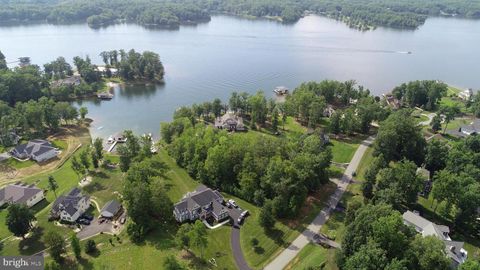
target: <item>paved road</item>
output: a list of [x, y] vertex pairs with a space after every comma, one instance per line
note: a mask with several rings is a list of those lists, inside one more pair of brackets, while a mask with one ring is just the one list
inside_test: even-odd
[[343, 175], [341, 180], [337, 182], [337, 188], [328, 201], [328, 206], [323, 209], [302, 234], [301, 234], [291, 243], [289, 247], [282, 251], [282, 253], [263, 269], [268, 270], [278, 270], [283, 269], [287, 266], [289, 262], [295, 258], [302, 248], [306, 246], [313, 237], [313, 235], [320, 231], [321, 226], [326, 223], [330, 215], [330, 212], [336, 207], [352, 178], [352, 173], [355, 172], [364, 154], [368, 147], [373, 141], [374, 137], [369, 137], [359, 146]]

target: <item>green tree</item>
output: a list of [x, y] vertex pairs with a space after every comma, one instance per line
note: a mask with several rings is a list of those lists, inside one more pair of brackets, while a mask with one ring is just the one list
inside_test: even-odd
[[276, 108], [273, 110], [271, 122], [272, 124], [272, 128], [275, 132], [278, 131], [279, 117], [278, 109]]
[[440, 129], [441, 131], [441, 123], [442, 121], [441, 116], [439, 116], [438, 114], [433, 117], [431, 122], [430, 125], [432, 129], [435, 133], [439, 131]]
[[345, 265], [345, 270], [355, 270], [359, 269], [366, 270], [370, 270], [385, 269], [388, 263], [388, 259], [387, 259], [385, 250], [381, 249], [375, 242], [368, 242], [367, 244], [360, 247], [360, 249], [347, 259]]
[[78, 178], [85, 172], [85, 170], [83, 166], [78, 160], [76, 156], [73, 156], [71, 163], [71, 167], [73, 171], [77, 174]]
[[80, 115], [81, 119], [85, 119], [85, 118], [88, 113], [88, 109], [85, 107], [81, 107], [79, 110]]
[[70, 242], [72, 249], [72, 250], [74, 254], [77, 259], [81, 258], [81, 247], [79, 238], [77, 237], [75, 233], [74, 232], [70, 238]]
[[97, 155], [95, 151], [91, 151], [91, 158], [93, 167], [96, 169], [99, 167], [99, 161]]
[[191, 238], [191, 245], [196, 248], [200, 250], [201, 256], [202, 259], [204, 255], [204, 250], [206, 249], [208, 245], [208, 241], [207, 232], [205, 226], [201, 221], [197, 220], [193, 226], [190, 236]]
[[48, 182], [49, 190], [53, 191], [54, 193], [56, 199], [57, 197], [56, 190], [57, 190], [59, 186], [58, 185], [58, 184], [55, 179], [51, 174], [48, 178]]
[[80, 162], [83, 168], [84, 172], [84, 173], [88, 173], [88, 171], [90, 166], [89, 151], [87, 149], [83, 149], [85, 150], [81, 151], [79, 156], [80, 158]]
[[170, 255], [166, 257], [163, 265], [165, 270], [183, 270], [184, 268], [173, 255]]
[[63, 260], [63, 256], [66, 254], [66, 248], [65, 241], [63, 238], [58, 232], [54, 231], [48, 231], [44, 236], [43, 241], [48, 249], [48, 252], [55, 262], [60, 263], [60, 265]]
[[96, 157], [97, 155], [98, 160], [102, 160], [103, 158], [103, 140], [100, 138], [96, 138], [94, 141], [93, 146]]
[[377, 189], [375, 193], [374, 200], [389, 203], [399, 208], [403, 204], [411, 204], [416, 202], [418, 193], [422, 190], [423, 183], [422, 179], [416, 174], [417, 167], [413, 162], [406, 160], [402, 160], [393, 167], [380, 170], [377, 176]]
[[329, 128], [331, 132], [335, 134], [339, 134], [341, 131], [341, 119], [342, 115], [340, 111], [335, 111], [330, 118], [330, 123]]
[[440, 107], [440, 112], [444, 115], [445, 127], [443, 132], [445, 135], [449, 122], [450, 124], [450, 121], [454, 120], [456, 115], [459, 113], [460, 113], [460, 109], [456, 104], [452, 106], [445, 106], [441, 108]]
[[181, 225], [176, 234], [175, 239], [176, 246], [181, 249], [185, 249], [188, 250], [190, 246], [190, 239], [191, 241], [190, 234], [191, 230], [192, 232], [192, 227], [190, 224], [186, 223], [185, 223]]
[[85, 252], [88, 254], [93, 254], [98, 251], [96, 244], [94, 240], [91, 239], [89, 240], [85, 243]]
[[458, 269], [461, 270], [476, 270], [480, 269], [480, 262], [472, 259], [469, 259], [464, 263], [460, 265]]
[[273, 213], [273, 209], [271, 201], [266, 201], [260, 211], [260, 213], [258, 219], [259, 224], [267, 231], [273, 229], [273, 228], [275, 224], [275, 219]]
[[392, 161], [398, 161], [404, 158], [414, 161], [417, 166], [420, 166], [424, 160], [426, 142], [420, 129], [412, 118], [409, 110], [400, 110], [390, 115], [386, 120], [381, 123], [374, 145], [375, 155], [382, 154], [387, 162]]
[[415, 239], [411, 242], [408, 249], [408, 254], [406, 255], [409, 266], [408, 269], [428, 270], [435, 269], [442, 270], [446, 270], [450, 269], [451, 262], [449, 258], [445, 255], [445, 244], [440, 240], [434, 236], [428, 236], [424, 237], [421, 235], [416, 235]]
[[436, 172], [445, 168], [446, 166], [446, 162], [449, 150], [449, 149], [446, 143], [442, 141], [434, 139], [427, 143], [425, 159], [425, 168], [430, 171], [430, 176], [433, 176]]
[[4, 55], [0, 50], [0, 70], [3, 70], [8, 68], [7, 65], [6, 60]]
[[5, 219], [8, 230], [16, 236], [19, 236], [25, 239], [25, 235], [33, 228], [33, 223], [36, 219], [33, 213], [26, 205], [20, 204], [11, 204], [7, 210], [7, 215]]

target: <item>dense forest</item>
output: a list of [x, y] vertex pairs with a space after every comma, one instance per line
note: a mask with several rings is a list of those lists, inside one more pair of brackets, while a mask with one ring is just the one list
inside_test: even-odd
[[113, 0], [109, 1], [89, 0], [0, 0], [0, 20], [4, 23], [16, 23], [45, 22], [62, 24], [77, 22], [86, 22], [93, 27], [98, 27], [120, 22], [132, 22], [147, 26], [178, 28], [180, 24], [188, 24], [209, 21], [212, 14], [227, 14], [260, 17], [274, 17], [285, 22], [295, 22], [306, 13], [311, 12], [323, 15], [343, 21], [352, 27], [360, 29], [369, 29], [378, 26], [384, 26], [398, 28], [416, 28], [424, 23], [428, 16], [457, 16], [469, 18], [480, 18], [480, 2], [476, 1], [454, 0], [417, 1], [411, 0], [377, 0], [373, 1], [365, 0], [350, 1], [344, 0], [202, 0], [195, 1], [191, 0]]

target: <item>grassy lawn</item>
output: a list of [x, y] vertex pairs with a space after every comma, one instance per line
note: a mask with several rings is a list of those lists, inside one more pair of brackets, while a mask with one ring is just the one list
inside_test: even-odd
[[291, 270], [289, 269], [301, 270], [306, 269], [309, 267], [319, 266], [321, 267], [326, 264], [327, 250], [318, 245], [310, 243], [303, 248], [300, 252], [290, 263], [285, 269]]
[[373, 156], [374, 148], [370, 146], [366, 151], [356, 171], [356, 179], [362, 181], [366, 180], [364, 178], [365, 173], [372, 161], [374, 157]]
[[[448, 123], [447, 128], [447, 130], [458, 130], [461, 126], [465, 125], [469, 125], [473, 120], [472, 119], [464, 118], [456, 118]], [[445, 128], [445, 124], [442, 124], [442, 129], [441, 131], [442, 133]]]
[[350, 141], [341, 141], [333, 139], [330, 140], [330, 141], [332, 145], [331, 150], [332, 148], [333, 159], [331, 159], [335, 162], [342, 163], [349, 163], [351, 160], [355, 152], [359, 145], [359, 144], [356, 140]]
[[10, 158], [2, 162], [7, 165], [18, 170], [19, 169], [27, 168], [31, 166], [36, 164], [36, 162], [31, 160], [21, 161], [19, 161], [13, 158]]
[[61, 150], [67, 149], [68, 145], [67, 141], [61, 140], [56, 139], [58, 140], [53, 140], [52, 143], [53, 146]]

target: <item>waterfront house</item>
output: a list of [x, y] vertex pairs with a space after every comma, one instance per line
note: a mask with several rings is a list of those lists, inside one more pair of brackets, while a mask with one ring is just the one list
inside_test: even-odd
[[18, 183], [8, 185], [0, 190], [0, 207], [6, 204], [24, 204], [29, 208], [33, 206], [39, 202], [44, 199], [44, 194], [43, 190], [37, 187], [33, 184], [30, 185], [21, 183], [22, 182], [16, 182]]
[[79, 217], [85, 213], [90, 206], [90, 197], [82, 194], [80, 189], [74, 188], [65, 195], [59, 196], [55, 201], [51, 210], [51, 217], [58, 218], [63, 221], [71, 222], [75, 222]]
[[58, 154], [58, 149], [54, 147], [51, 143], [45, 140], [37, 139], [28, 142], [28, 143], [17, 146], [9, 152], [14, 157], [18, 159], [23, 160], [31, 159], [37, 162], [43, 162], [55, 158]]
[[434, 236], [443, 241], [445, 245], [445, 250], [447, 257], [452, 260], [452, 266], [456, 267], [464, 262], [467, 258], [467, 251], [463, 248], [464, 242], [452, 241], [449, 235], [450, 230], [448, 226], [440, 225], [434, 223], [422, 217], [418, 214], [410, 211], [406, 211], [403, 215], [403, 220], [405, 225], [411, 226], [419, 233], [423, 236]]
[[52, 82], [51, 85], [52, 88], [58, 88], [64, 86], [70, 87], [77, 86], [81, 84], [81, 76], [77, 75], [73, 75], [64, 79], [57, 80]]
[[231, 111], [226, 112], [223, 116], [215, 118], [215, 127], [219, 129], [225, 129], [229, 131], [244, 131], [245, 127], [243, 123], [243, 118], [238, 116], [233, 112]]
[[108, 202], [107, 202], [101, 210], [100, 213], [101, 216], [105, 218], [112, 219], [116, 217], [118, 217], [118, 215], [122, 213], [122, 207], [121, 203], [116, 200], [112, 200]]
[[280, 86], [276, 87], [273, 91], [275, 94], [280, 95], [284, 95], [288, 94], [289, 91], [287, 87], [283, 86]]
[[200, 219], [205, 219], [211, 217], [217, 222], [225, 219], [229, 217], [228, 209], [223, 205], [224, 199], [222, 195], [217, 190], [213, 190], [204, 186], [201, 186], [193, 192], [186, 194], [181, 201], [174, 205], [173, 215], [178, 222], [193, 221]]
[[465, 136], [469, 136], [473, 135], [480, 134], [480, 119], [475, 119], [472, 123], [468, 125], [464, 125], [459, 128], [459, 132], [463, 135]]
[[460, 92], [459, 94], [458, 92], [458, 97], [462, 99], [463, 100], [467, 101], [471, 99], [473, 95], [473, 90], [470, 88], [469, 88], [465, 90]]

